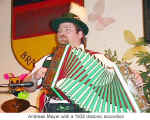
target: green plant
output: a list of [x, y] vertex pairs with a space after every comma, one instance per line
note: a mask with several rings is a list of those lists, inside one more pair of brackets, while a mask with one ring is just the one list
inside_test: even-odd
[[144, 66], [145, 70], [141, 71], [140, 70], [141, 77], [142, 77], [144, 81], [144, 85], [143, 88], [145, 96], [147, 99], [148, 103], [150, 103], [150, 53], [146, 52], [139, 52], [135, 55], [138, 57], [137, 63], [140, 65]]
[[113, 62], [115, 62], [117, 64], [121, 64], [121, 62], [118, 58], [116, 50], [113, 51], [113, 53], [111, 49], [106, 49], [105, 51], [104, 49], [104, 54], [107, 58]]

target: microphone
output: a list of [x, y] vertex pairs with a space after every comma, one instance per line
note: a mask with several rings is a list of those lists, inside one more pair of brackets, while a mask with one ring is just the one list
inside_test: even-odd
[[0, 87], [32, 87], [34, 83], [32, 82], [23, 82], [25, 83], [20, 83], [12, 84], [14, 83], [10, 84], [0, 84]]

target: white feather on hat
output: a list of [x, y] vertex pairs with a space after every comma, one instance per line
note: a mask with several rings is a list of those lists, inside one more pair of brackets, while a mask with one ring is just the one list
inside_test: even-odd
[[87, 13], [86, 8], [76, 3], [72, 2], [71, 3], [69, 12], [74, 14], [78, 16], [80, 19], [81, 20], [82, 20], [86, 25], [88, 20], [87, 17]]

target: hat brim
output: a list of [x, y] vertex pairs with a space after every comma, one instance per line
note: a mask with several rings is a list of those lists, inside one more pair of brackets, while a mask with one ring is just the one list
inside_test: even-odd
[[63, 18], [59, 18], [53, 21], [51, 25], [54, 30], [57, 31], [57, 30], [59, 26], [59, 24], [66, 22], [70, 22], [75, 24], [79, 26], [82, 30], [85, 35], [87, 35], [87, 34], [89, 30], [86, 24], [80, 20], [72, 18], [67, 18], [63, 17], [65, 18], [61, 17]]

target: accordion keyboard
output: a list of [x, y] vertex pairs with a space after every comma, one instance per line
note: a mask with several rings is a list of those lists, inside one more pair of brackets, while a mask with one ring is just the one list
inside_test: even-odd
[[85, 109], [86, 111], [95, 112], [140, 112], [140, 111], [132, 95], [129, 91], [123, 77], [122, 76], [119, 70], [113, 62], [114, 69], [109, 69], [103, 65], [103, 63], [93, 55], [91, 55], [80, 49], [74, 49], [68, 48], [69, 50], [65, 53], [61, 66], [55, 79], [53, 84], [53, 88], [56, 88], [55, 91], [58, 89], [74, 103], [79, 105], [80, 107]]

